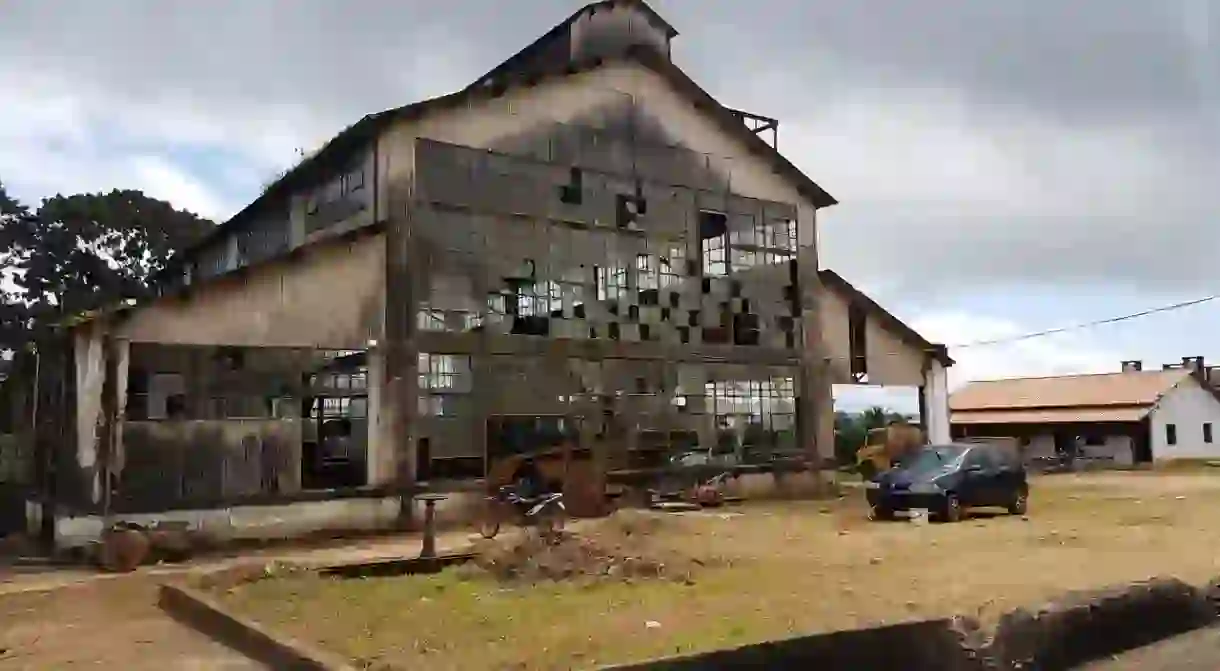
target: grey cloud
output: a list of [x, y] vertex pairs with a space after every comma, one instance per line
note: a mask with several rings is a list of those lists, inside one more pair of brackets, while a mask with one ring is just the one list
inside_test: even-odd
[[[1018, 106], [1064, 121], [1102, 123], [1195, 110], [1215, 94], [1220, 66], [1220, 51], [1207, 44], [1208, 36], [1220, 34], [1220, 5], [1211, 0], [1028, 0], [1017, 2], [976, 2], [969, 0], [743, 3], [732, 0], [704, 0], [697, 15], [681, 16], [716, 36], [691, 47], [703, 58], [741, 64], [742, 71], [788, 70], [795, 75], [816, 71], [819, 78], [799, 77], [814, 91], [823, 86], [884, 86], [897, 88], [946, 87], [965, 91], [976, 104], [995, 107]], [[677, 11], [688, 5], [671, 0], [662, 4]]]
[[[1220, 52], [1207, 42], [1220, 26], [1220, 5], [1213, 0], [878, 0], [836, 1], [652, 0], [680, 31], [674, 58], [725, 103], [781, 118], [780, 148], [844, 203], [827, 213], [822, 231], [826, 262], [865, 284], [928, 285], [956, 291], [1054, 281], [1182, 288], [1203, 286], [1220, 233], [1209, 221], [1220, 137]], [[240, 119], [284, 117], [309, 128], [294, 133], [330, 132], [366, 113], [456, 89], [517, 50], [583, 3], [578, 0], [396, 0], [109, 0], [8, 0], [0, 12], [0, 82], [56, 77], [95, 96], [94, 105], [146, 103], [164, 108], [166, 114], [194, 112], [236, 132], [250, 132]], [[868, 107], [868, 121], [852, 123], [852, 104]]]

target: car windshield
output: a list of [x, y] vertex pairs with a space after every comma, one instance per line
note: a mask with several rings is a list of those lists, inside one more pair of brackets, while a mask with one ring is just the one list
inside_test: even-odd
[[951, 445], [927, 447], [912, 456], [902, 464], [901, 469], [915, 477], [920, 477], [933, 474], [958, 461], [968, 450], [964, 447]]

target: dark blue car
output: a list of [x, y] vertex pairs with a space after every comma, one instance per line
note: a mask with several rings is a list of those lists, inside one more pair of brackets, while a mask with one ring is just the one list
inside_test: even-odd
[[901, 464], [876, 476], [866, 483], [866, 495], [874, 520], [892, 519], [896, 512], [923, 509], [943, 521], [954, 522], [961, 519], [967, 509], [982, 507], [1000, 507], [1015, 515], [1023, 515], [1027, 511], [1029, 491], [1026, 471], [1018, 456], [1009, 449], [997, 445], [981, 444], [950, 444], [929, 446], [911, 455]]

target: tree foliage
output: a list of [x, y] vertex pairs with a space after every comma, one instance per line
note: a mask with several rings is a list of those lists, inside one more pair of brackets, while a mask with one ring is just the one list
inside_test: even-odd
[[108, 193], [59, 195], [46, 199], [33, 211], [7, 196], [0, 184], [0, 206], [3, 219], [0, 229], [0, 261], [11, 282], [0, 323], [18, 325], [16, 329], [0, 335], [8, 348], [30, 336], [29, 331], [62, 318], [128, 298], [149, 297], [153, 276], [165, 267], [175, 253], [187, 247], [214, 226], [212, 222], [134, 190], [113, 190]]
[[866, 442], [869, 431], [886, 426], [893, 421], [910, 421], [909, 417], [900, 413], [893, 412], [879, 406], [874, 406], [857, 413], [835, 412], [835, 447], [837, 460], [843, 464], [854, 463], [856, 453]]

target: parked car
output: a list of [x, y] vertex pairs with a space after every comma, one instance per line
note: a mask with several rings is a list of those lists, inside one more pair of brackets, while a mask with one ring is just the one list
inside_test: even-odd
[[893, 518], [895, 513], [921, 509], [944, 521], [953, 522], [960, 520], [966, 511], [973, 508], [994, 507], [1004, 508], [1011, 514], [1026, 514], [1029, 490], [1026, 470], [1018, 455], [1004, 446], [995, 444], [944, 444], [929, 446], [913, 454], [900, 465], [877, 475], [865, 484], [867, 500], [873, 519], [883, 520]]

